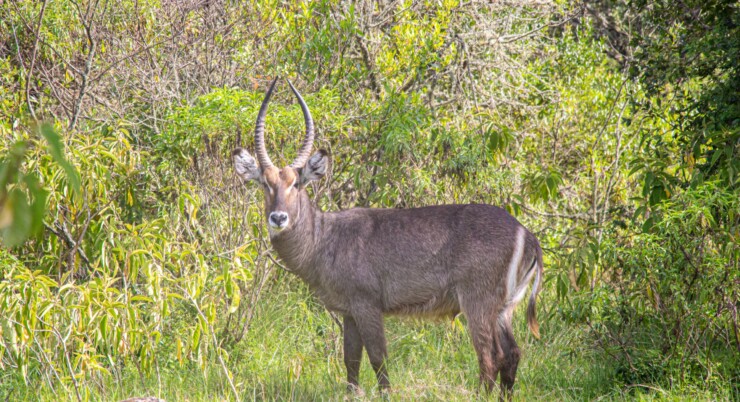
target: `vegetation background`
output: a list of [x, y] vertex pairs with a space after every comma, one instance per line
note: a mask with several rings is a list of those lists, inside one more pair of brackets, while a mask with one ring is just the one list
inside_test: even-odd
[[[0, 400], [114, 400], [151, 394], [169, 400], [336, 400], [345, 398], [340, 325], [269, 253], [258, 188], [240, 183], [231, 171], [229, 153], [238, 144], [251, 148], [253, 123], [267, 83], [276, 75], [292, 78], [306, 98], [318, 126], [317, 147], [330, 149], [334, 161], [330, 176], [310, 189], [318, 205], [329, 211], [359, 206], [408, 207], [442, 203], [484, 202], [503, 206], [539, 236], [546, 254], [545, 289], [538, 304], [543, 338], [534, 341], [517, 313], [517, 332], [524, 354], [516, 387], [517, 400], [740, 400], [740, 179], [740, 7], [736, 1], [672, 0], [353, 1], [97, 0], [3, 0], [0, 9]], [[462, 316], [451, 322], [388, 320], [392, 400], [477, 399], [477, 367]], [[274, 160], [290, 161], [303, 131], [302, 115], [291, 94], [281, 85], [267, 118], [267, 144]], [[371, 369], [364, 363], [361, 380], [368, 399], [378, 396]]]

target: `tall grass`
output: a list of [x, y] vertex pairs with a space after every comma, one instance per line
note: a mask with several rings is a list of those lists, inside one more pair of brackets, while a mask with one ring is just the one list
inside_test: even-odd
[[[230, 351], [227, 362], [242, 400], [267, 401], [298, 400], [370, 400], [383, 398], [376, 386], [375, 376], [366, 358], [363, 362], [360, 380], [364, 395], [348, 395], [345, 391], [341, 328], [297, 279], [281, 273], [258, 303], [254, 320], [246, 338]], [[528, 332], [521, 307], [514, 317], [515, 333], [523, 353], [515, 389], [515, 401], [648, 400], [729, 400], [729, 384], [727, 390], [675, 389], [658, 389], [637, 384], [626, 386], [615, 383], [614, 368], [585, 340], [584, 328], [564, 326], [555, 316], [547, 317], [547, 310], [554, 311], [552, 298], [545, 292], [541, 300], [542, 340], [536, 340]], [[385, 321], [389, 353], [388, 369], [393, 385], [389, 400], [441, 400], [460, 401], [497, 400], [478, 392], [478, 371], [476, 357], [468, 336], [464, 316], [451, 321], [426, 321], [390, 317]], [[121, 368], [119, 376], [102, 377], [96, 387], [87, 390], [82, 396], [89, 400], [120, 400], [135, 396], [156, 396], [169, 401], [234, 400], [220, 365], [215, 360], [202, 369], [192, 362], [182, 364], [163, 354], [156, 375], [141, 377], [134, 364]], [[16, 372], [0, 373], [0, 397], [8, 396], [8, 400], [35, 400], [44, 401], [75, 400], [75, 395], [51, 389], [47, 383], [24, 384]], [[175, 340], [164, 334], [162, 341], [164, 348]]]

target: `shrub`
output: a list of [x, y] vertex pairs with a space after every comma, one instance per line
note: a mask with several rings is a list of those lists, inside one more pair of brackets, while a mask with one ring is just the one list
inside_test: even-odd
[[616, 360], [622, 380], [628, 383], [695, 382], [702, 383], [737, 377], [740, 367], [735, 354], [740, 347], [737, 313], [740, 293], [740, 202], [735, 194], [711, 182], [689, 189], [656, 206], [642, 232], [631, 236], [607, 236], [603, 246], [603, 265], [610, 267], [611, 279], [604, 281], [603, 290], [593, 293], [591, 325], [597, 340], [607, 354]]

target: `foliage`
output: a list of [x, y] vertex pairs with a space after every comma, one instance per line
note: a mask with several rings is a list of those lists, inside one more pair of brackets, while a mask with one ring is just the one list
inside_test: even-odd
[[740, 77], [736, 60], [740, 54], [740, 9], [735, 1], [688, 1], [677, 4], [671, 1], [636, 1], [608, 0], [589, 10], [595, 15], [600, 27], [596, 35], [608, 36], [621, 54], [619, 59], [632, 61], [624, 63], [631, 75], [643, 83], [647, 92], [652, 96], [638, 100], [637, 104], [653, 119], [664, 121], [668, 127], [656, 130], [644, 130], [641, 141], [644, 147], [644, 157], [649, 161], [643, 172], [646, 182], [650, 182], [649, 176], [668, 175], [673, 180], [663, 180], [647, 190], [652, 193], [654, 203], [664, 199], [659, 193], [675, 191], [674, 187], [697, 186], [706, 180], [713, 181], [720, 180], [723, 186], [737, 190], [740, 146], [740, 110], [738, 100], [740, 89]]
[[[629, 174], [638, 184], [631, 196], [633, 211], [624, 215], [620, 225], [612, 228], [604, 243], [601, 264], [608, 274], [604, 289], [593, 298], [601, 313], [591, 316], [597, 337], [610, 355], [619, 357], [625, 381], [668, 383], [692, 381], [712, 381], [716, 373], [725, 381], [736, 381], [739, 369], [728, 356], [740, 349], [737, 312], [737, 211], [740, 140], [740, 117], [737, 106], [739, 76], [737, 71], [739, 10], [735, 2], [643, 2], [604, 1], [588, 10], [595, 18], [594, 36], [603, 37], [643, 90], [632, 98], [632, 106], [641, 114], [626, 121], [630, 126], [638, 125], [638, 148], [631, 159]], [[617, 290], [619, 297], [603, 297]]]
[[685, 382], [686, 378], [702, 378], [717, 381], [713, 373], [723, 373], [730, 382], [736, 382], [739, 368], [732, 352], [719, 345], [740, 341], [737, 323], [737, 301], [740, 294], [740, 247], [737, 236], [740, 225], [738, 198], [735, 194], [719, 188], [716, 183], [708, 182], [659, 204], [652, 215], [653, 222], [637, 235], [619, 229], [604, 244], [603, 263], [613, 267], [610, 271], [613, 278], [592, 298], [592, 325], [610, 355], [615, 356], [619, 374], [625, 381], [633, 383], [662, 383], [666, 385]]
[[[9, 147], [9, 151], [0, 162], [0, 235], [6, 247], [13, 247], [19, 245], [31, 235], [38, 235], [42, 226], [48, 193], [41, 185], [37, 174], [33, 172], [24, 172], [22, 168], [29, 145], [29, 141], [22, 139], [16, 139], [14, 143]], [[62, 146], [59, 136], [50, 125], [45, 124], [38, 128], [38, 132], [49, 143], [49, 153], [55, 163], [61, 167], [69, 184], [72, 196], [76, 196], [80, 192], [79, 174], [73, 166], [63, 157]]]
[[[671, 126], [669, 132], [646, 132], [643, 141], [645, 147], [656, 152], [646, 158], [650, 161], [643, 173], [653, 201], [662, 199], [660, 192], [671, 193], [676, 187], [701, 186], [705, 180], [720, 181], [724, 187], [738, 191], [740, 166], [740, 109], [738, 105], [740, 89], [740, 74], [736, 61], [740, 53], [740, 9], [735, 2], [725, 1], [689, 2], [675, 8], [672, 2], [658, 2], [648, 7], [638, 2], [635, 6], [646, 23], [660, 27], [658, 32], [641, 38], [636, 56], [639, 62], [632, 71], [652, 92], [673, 99], [670, 108], [653, 101], [643, 106], [648, 112], [668, 121]], [[673, 162], [660, 162], [668, 158], [660, 152], [666, 145], [681, 153]], [[651, 176], [667, 175], [675, 178], [651, 184]], [[666, 117], [666, 111], [672, 114]]]
[[[14, 370], [28, 383], [42, 380], [80, 398], [87, 398], [90, 384], [105, 376], [118, 375], [121, 366], [133, 363], [142, 374], [153, 372], [157, 367], [164, 332], [176, 340], [169, 344], [180, 365], [192, 358], [204, 368], [209, 357], [222, 351], [212, 340], [218, 311], [225, 309], [234, 314], [238, 310], [241, 293], [249, 291], [251, 267], [241, 265], [241, 260], [254, 261], [255, 248], [242, 247], [225, 258], [211, 251], [212, 245], [197, 240], [199, 202], [196, 195], [184, 194], [167, 213], [158, 218], [152, 171], [140, 170], [148, 153], [133, 148], [126, 137], [126, 130], [119, 127], [117, 135], [105, 127], [93, 134], [68, 138], [67, 159], [61, 156], [60, 137], [48, 128], [42, 128], [51, 145], [51, 157], [37, 147], [30, 149], [28, 162], [49, 195], [38, 217], [46, 222], [46, 233], [16, 249], [0, 272], [0, 304], [3, 314], [0, 342], [0, 366]], [[237, 331], [232, 327], [245, 323], [242, 312], [234, 324], [225, 326], [223, 331]], [[179, 318], [174, 329], [172, 314]], [[82, 172], [81, 177], [67, 175]]]

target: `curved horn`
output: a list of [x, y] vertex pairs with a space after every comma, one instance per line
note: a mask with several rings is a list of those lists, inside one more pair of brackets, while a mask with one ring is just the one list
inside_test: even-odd
[[255, 128], [255, 150], [257, 158], [262, 169], [274, 166], [267, 153], [264, 140], [265, 118], [268, 106], [273, 90], [278, 79], [276, 75], [269, 88], [261, 105], [257, 118]]
[[305, 137], [295, 160], [290, 166], [293, 168], [302, 168], [306, 163], [309, 158], [314, 138], [314, 124], [308, 107], [298, 91], [295, 88], [288, 79], [289, 86], [297, 98], [303, 112], [306, 129]]

